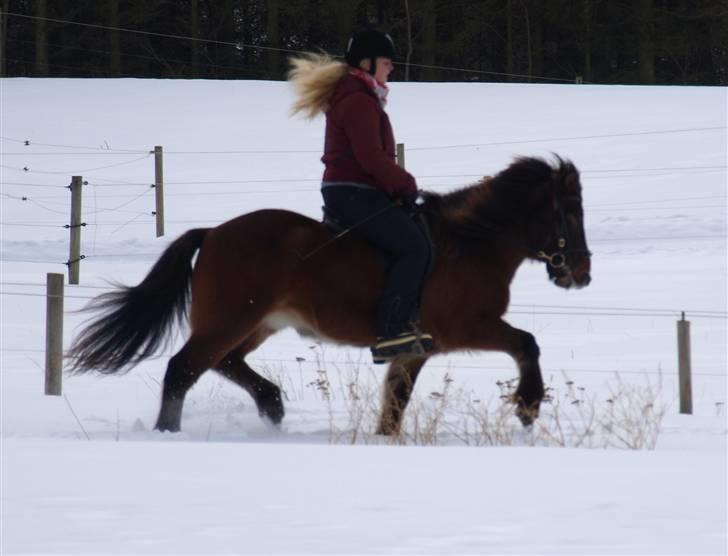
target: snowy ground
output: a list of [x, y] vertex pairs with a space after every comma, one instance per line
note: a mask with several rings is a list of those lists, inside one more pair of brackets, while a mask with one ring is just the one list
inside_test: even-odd
[[[434, 415], [446, 375], [453, 380], [444, 426], [433, 439], [418, 432], [419, 420], [408, 419], [407, 446], [389, 445], [366, 434], [384, 370], [369, 365], [366, 352], [316, 345], [286, 331], [253, 353], [254, 364], [282, 383], [288, 398], [286, 419], [280, 432], [261, 424], [247, 395], [212, 374], [204, 376], [187, 398], [181, 434], [152, 433], [167, 353], [121, 377], [65, 377], [63, 398], [43, 397], [46, 272], [63, 272], [68, 253], [69, 176], [85, 176], [81, 285], [66, 287], [65, 346], [83, 317], [73, 312], [113, 281], [138, 282], [169, 241], [188, 228], [214, 224], [261, 207], [285, 207], [318, 217], [322, 123], [287, 119], [291, 98], [286, 84], [265, 82], [13, 79], [0, 81], [1, 218], [0, 234], [2, 521], [0, 553], [295, 553], [722, 554], [726, 553], [726, 473], [727, 277], [726, 242], [727, 90], [716, 88], [452, 84], [393, 84], [389, 109], [399, 139], [407, 145], [406, 163], [423, 188], [443, 192], [504, 168], [515, 155], [570, 157], [582, 171], [588, 240], [593, 253], [593, 284], [579, 292], [565, 292], [548, 283], [541, 265], [525, 265], [514, 280], [510, 322], [537, 335], [545, 376], [561, 405], [545, 405], [542, 420], [553, 425], [560, 414], [563, 436], [548, 441], [521, 431], [507, 415], [499, 430], [508, 434], [495, 446], [465, 447], [458, 419], [479, 403], [498, 408], [499, 382], [515, 377], [510, 359], [499, 354], [461, 354], [433, 359], [419, 381], [413, 413], [424, 419]], [[602, 419], [615, 392], [654, 402], [665, 414], [663, 420], [643, 417], [643, 425], [662, 424], [653, 450], [629, 450], [602, 430], [575, 448], [590, 408]], [[691, 322], [694, 416], [678, 415], [676, 323], [682, 310]], [[154, 238], [151, 147], [165, 146], [166, 237]], [[366, 398], [364, 423], [358, 431], [347, 384], [354, 382]], [[311, 383], [323, 376], [330, 382], [328, 394]]]

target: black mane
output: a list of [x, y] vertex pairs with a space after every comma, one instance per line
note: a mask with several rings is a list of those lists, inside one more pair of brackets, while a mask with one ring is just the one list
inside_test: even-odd
[[442, 194], [428, 192], [423, 195], [425, 212], [435, 217], [440, 224], [451, 228], [460, 235], [475, 237], [481, 237], [493, 231], [501, 230], [507, 225], [528, 212], [530, 199], [538, 188], [553, 185], [554, 173], [560, 177], [576, 170], [572, 163], [561, 159], [557, 155], [554, 167], [541, 158], [529, 157], [519, 157], [509, 167], [492, 177], [486, 177], [475, 183], [450, 193]]

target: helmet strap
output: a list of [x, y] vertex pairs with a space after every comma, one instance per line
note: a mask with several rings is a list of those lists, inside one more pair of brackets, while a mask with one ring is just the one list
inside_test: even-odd
[[368, 73], [373, 76], [376, 74], [376, 57], [371, 57], [369, 58], [370, 62], [370, 68]]

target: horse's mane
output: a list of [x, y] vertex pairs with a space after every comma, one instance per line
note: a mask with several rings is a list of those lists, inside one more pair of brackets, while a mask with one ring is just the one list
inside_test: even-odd
[[424, 202], [423, 207], [424, 212], [434, 217], [441, 226], [447, 226], [462, 235], [471, 236], [480, 236], [487, 235], [487, 230], [498, 231], [520, 216], [526, 214], [529, 208], [529, 198], [535, 189], [552, 184], [554, 177], [560, 178], [576, 171], [573, 164], [556, 156], [556, 164], [553, 166], [541, 158], [529, 157], [519, 157], [506, 169], [491, 177], [485, 177], [477, 182], [450, 193], [440, 194], [429, 192], [423, 195]]

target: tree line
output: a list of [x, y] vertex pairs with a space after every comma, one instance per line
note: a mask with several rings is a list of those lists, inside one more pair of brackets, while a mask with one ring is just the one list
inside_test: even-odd
[[464, 81], [575, 82], [614, 84], [669, 84], [728, 85], [728, 2], [724, 0], [0, 0], [0, 73], [12, 77], [115, 77], [242, 79], [285, 79], [287, 55], [303, 51], [326, 51], [340, 56], [352, 31], [373, 25], [390, 33], [397, 47], [395, 80], [426, 81]]

